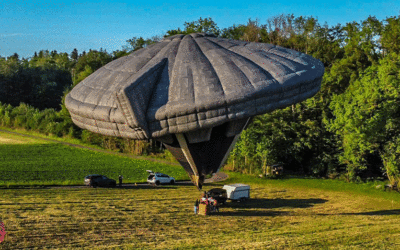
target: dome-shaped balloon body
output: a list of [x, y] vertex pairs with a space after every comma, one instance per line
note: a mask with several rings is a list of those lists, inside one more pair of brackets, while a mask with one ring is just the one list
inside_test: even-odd
[[153, 138], [164, 143], [185, 169], [196, 186], [201, 188], [205, 175], [215, 173], [223, 164], [241, 132], [253, 116], [273, 111], [302, 101], [314, 95], [319, 91], [324, 70], [324, 66], [320, 61], [300, 52], [269, 44], [224, 39], [201, 33], [186, 35], [177, 35], [163, 39], [159, 42], [136, 51], [129, 55], [110, 62], [89, 76], [72, 89], [66, 98], [65, 103], [75, 124], [82, 128], [105, 135], [137, 139], [148, 139]]

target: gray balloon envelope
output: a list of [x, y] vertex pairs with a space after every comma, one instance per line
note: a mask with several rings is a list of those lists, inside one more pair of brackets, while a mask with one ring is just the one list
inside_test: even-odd
[[247, 126], [251, 117], [289, 106], [311, 97], [319, 91], [325, 66], [318, 60], [300, 52], [269, 44], [248, 42], [218, 38], [212, 35], [201, 33], [187, 35], [177, 35], [168, 37], [157, 43], [136, 51], [129, 55], [110, 62], [89, 76], [72, 89], [66, 97], [65, 103], [75, 124], [82, 128], [105, 135], [137, 139], [148, 139], [153, 138], [164, 143], [185, 169], [196, 186], [201, 189], [205, 175], [217, 172], [224, 163], [243, 129]]

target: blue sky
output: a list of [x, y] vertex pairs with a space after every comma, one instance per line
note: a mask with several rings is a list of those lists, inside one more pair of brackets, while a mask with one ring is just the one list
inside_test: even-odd
[[366, 19], [370, 15], [375, 16], [381, 21], [388, 17], [400, 15], [400, 0], [373, 0], [353, 1], [349, 0], [323, 1], [306, 0], [300, 1], [255, 1], [251, 0], [239, 1], [234, 0], [228, 1], [223, 0], [185, 1], [178, 0], [172, 1], [108, 1], [102, 0], [68, 1], [0, 0], [0, 56], [9, 56], [16, 52], [22, 57], [31, 57], [35, 51], [46, 50], [70, 53], [76, 47], [80, 53], [84, 50], [104, 48], [109, 52], [122, 49], [128, 39], [141, 36], [147, 38], [157, 35], [164, 35], [166, 31], [170, 29], [183, 28], [184, 22], [196, 21], [200, 18], [211, 17], [221, 29], [237, 24], [246, 24], [250, 17], [254, 21], [257, 17], [261, 25], [266, 23], [266, 19], [282, 14], [292, 14], [296, 17], [302, 16], [318, 18], [318, 22], [323, 25], [326, 21], [330, 27], [339, 23], [344, 24], [354, 21], [359, 22]]

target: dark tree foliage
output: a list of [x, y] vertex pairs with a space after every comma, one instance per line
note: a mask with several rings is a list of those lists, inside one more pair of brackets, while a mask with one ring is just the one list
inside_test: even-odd
[[76, 60], [78, 60], [79, 56], [78, 51], [75, 47], [74, 49], [71, 53], [71, 59]]
[[22, 102], [41, 109], [49, 108], [60, 109], [60, 105], [64, 90], [72, 84], [72, 81], [68, 66], [62, 63], [63, 55], [58, 55], [56, 51], [50, 55], [43, 56], [43, 52], [41, 58], [35, 57], [29, 62], [26, 60], [21, 61], [14, 57], [9, 58], [6, 60], [0, 60], [0, 102], [8, 103], [14, 106], [18, 106]]

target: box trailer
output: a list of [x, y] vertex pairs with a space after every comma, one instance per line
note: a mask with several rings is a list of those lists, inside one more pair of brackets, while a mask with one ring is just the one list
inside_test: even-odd
[[227, 192], [227, 198], [231, 200], [236, 200], [243, 201], [250, 198], [250, 186], [248, 185], [238, 183], [238, 184], [223, 185], [223, 190], [224, 188]]

